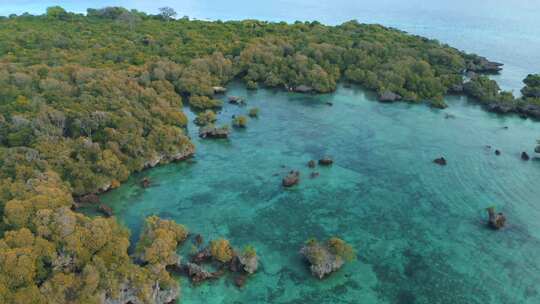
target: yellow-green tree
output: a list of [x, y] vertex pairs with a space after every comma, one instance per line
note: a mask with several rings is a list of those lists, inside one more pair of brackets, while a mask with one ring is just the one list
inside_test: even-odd
[[233, 251], [231, 246], [228, 240], [222, 239], [219, 239], [211, 241], [210, 246], [210, 250], [213, 257], [217, 260], [223, 263], [227, 263], [228, 262], [232, 259], [233, 255]]

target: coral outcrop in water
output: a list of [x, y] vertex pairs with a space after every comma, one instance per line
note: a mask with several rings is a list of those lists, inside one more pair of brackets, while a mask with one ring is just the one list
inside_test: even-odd
[[242, 115], [237, 115], [239, 116], [235, 116], [232, 123], [235, 128], [245, 128], [247, 127], [248, 119], [246, 116]]
[[488, 222], [489, 226], [493, 229], [498, 230], [504, 227], [506, 223], [506, 218], [503, 213], [499, 212], [497, 214], [494, 207], [490, 207], [488, 208], [487, 208], [489, 219], [488, 217]]
[[300, 172], [298, 171], [293, 171], [295, 170], [291, 171], [284, 177], [282, 181], [282, 185], [285, 187], [291, 187], [299, 183], [300, 179]]
[[326, 166], [332, 165], [333, 163], [334, 162], [332, 158], [328, 156], [326, 156], [324, 157], [318, 161], [319, 165]]
[[251, 108], [249, 111], [248, 115], [253, 118], [257, 118], [259, 116], [259, 112], [260, 112], [259, 108]]
[[191, 257], [191, 262], [199, 264], [205, 262], [210, 261], [212, 257], [212, 253], [211, 253], [209, 248], [203, 248], [205, 249], [201, 250]]
[[149, 177], [144, 177], [140, 182], [141, 187], [146, 188], [150, 187], [151, 183], [151, 181]]
[[246, 104], [246, 102], [244, 98], [242, 97], [235, 96], [231, 96], [228, 98], [228, 102], [231, 104], [238, 105], [242, 106]]
[[433, 162], [437, 164], [442, 166], [446, 166], [447, 164], [447, 160], [443, 157], [439, 157], [441, 158], [436, 158]]
[[240, 255], [235, 256], [231, 262], [230, 266], [231, 271], [238, 272], [234, 280], [237, 287], [242, 288], [247, 282], [248, 278], [252, 275], [258, 270], [259, 264], [258, 256], [255, 250], [252, 246], [247, 246]]
[[193, 263], [188, 263], [183, 267], [185, 267], [185, 271], [188, 276], [191, 280], [192, 282], [197, 284], [210, 279], [216, 279], [220, 277], [223, 273], [222, 271], [210, 272], [206, 270], [200, 265]]
[[238, 260], [243, 270], [249, 274], [252, 274], [256, 272], [258, 268], [259, 263], [258, 258], [258, 256], [254, 248], [248, 245], [238, 257]]
[[310, 265], [310, 271], [317, 278], [322, 279], [328, 275], [340, 269], [344, 264], [346, 260], [350, 261], [356, 258], [354, 251], [351, 246], [339, 238], [333, 237], [325, 243], [320, 243], [314, 239], [307, 241], [305, 245], [301, 248], [300, 253]]
[[320, 244], [316, 241], [312, 241], [305, 245], [300, 251], [300, 252], [304, 257], [310, 264], [310, 269], [312, 274], [318, 278], [321, 279], [335, 271], [339, 270], [344, 264], [344, 260], [339, 256], [330, 252], [329, 248], [323, 244]]
[[[237, 254], [237, 252], [230, 244], [228, 240], [222, 239], [218, 239], [210, 242], [209, 246], [199, 251], [191, 257], [191, 261], [181, 268], [195, 284], [211, 279], [216, 279], [224, 275], [227, 270], [235, 274], [234, 282], [239, 287], [243, 287], [247, 281], [248, 277], [257, 271], [259, 264], [258, 256], [254, 248], [250, 246], [246, 247], [241, 254]], [[212, 272], [205, 270], [203, 264], [212, 264], [218, 271]]]
[[217, 127], [213, 125], [206, 125], [208, 126], [204, 126], [199, 129], [199, 137], [204, 138], [219, 138], [223, 139], [224, 138], [228, 138], [229, 136], [230, 131], [228, 127], [226, 126], [221, 127]]

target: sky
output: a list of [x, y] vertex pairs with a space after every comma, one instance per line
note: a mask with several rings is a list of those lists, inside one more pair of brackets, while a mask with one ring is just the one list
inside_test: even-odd
[[[357, 16], [365, 18], [381, 15], [390, 16], [394, 15], [399, 19], [403, 14], [413, 10], [417, 13], [422, 12], [433, 15], [441, 12], [460, 15], [479, 14], [483, 17], [492, 15], [510, 20], [522, 18], [525, 13], [535, 20], [540, 12], [539, 0], [401, 0], [270, 0], [263, 1], [251, 0], [121, 0], [117, 1], [105, 0], [0, 0], [0, 15], [19, 14], [26, 12], [33, 14], [43, 14], [48, 6], [59, 5], [72, 12], [85, 13], [87, 8], [99, 8], [107, 6], [119, 6], [151, 13], [157, 13], [160, 7], [169, 6], [174, 8], [178, 13], [178, 17], [187, 16], [198, 19], [222, 20], [255, 19], [275, 21], [317, 20], [327, 24], [334, 24], [353, 19]], [[515, 10], [519, 10], [519, 14], [515, 14]]]

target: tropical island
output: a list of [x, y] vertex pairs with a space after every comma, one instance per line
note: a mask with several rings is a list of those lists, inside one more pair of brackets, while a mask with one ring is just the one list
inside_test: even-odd
[[[70, 13], [59, 7], [50, 7], [43, 16], [23, 15], [0, 19], [0, 216], [0, 302], [11, 303], [75, 303], [168, 303], [180, 297], [178, 285], [171, 273], [184, 266], [175, 252], [189, 236], [187, 228], [171, 221], [153, 217], [147, 219], [133, 255], [129, 255], [129, 232], [113, 218], [89, 217], [77, 211], [77, 207], [95, 199], [97, 195], [119, 187], [132, 174], [158, 165], [187, 159], [197, 151], [186, 131], [188, 120], [182, 109], [184, 104], [198, 112], [197, 123], [201, 125], [204, 137], [226, 137], [228, 127], [215, 127], [215, 114], [223, 105], [221, 88], [233, 80], [242, 80], [249, 89], [273, 88], [304, 93], [325, 93], [335, 90], [339, 82], [355, 84], [374, 92], [382, 102], [403, 101], [428, 104], [436, 108], [446, 107], [442, 97], [448, 94], [466, 94], [492, 111], [517, 114], [527, 117], [540, 118], [540, 75], [528, 75], [520, 98], [501, 91], [497, 83], [484, 75], [499, 72], [501, 65], [480, 56], [463, 52], [439, 42], [378, 25], [367, 25], [353, 21], [337, 26], [327, 26], [317, 22], [275, 23], [252, 20], [229, 22], [174, 19], [175, 12], [165, 8], [158, 16], [116, 7], [89, 9], [86, 15]], [[196, 254], [205, 254], [204, 260], [244, 271], [241, 281], [251, 274], [255, 250], [249, 246], [242, 252], [233, 250], [227, 240], [215, 240]], [[342, 264], [342, 255], [351, 256], [352, 250], [339, 239], [332, 239], [326, 246], [310, 240], [303, 251], [310, 261], [319, 261], [310, 253], [314, 250]], [[217, 276], [189, 262], [188, 274], [196, 279]], [[237, 116], [231, 122], [235, 128], [249, 128], [247, 116]], [[347, 254], [330, 251], [337, 246], [346, 248]], [[258, 116], [258, 110], [248, 111], [251, 118]]]

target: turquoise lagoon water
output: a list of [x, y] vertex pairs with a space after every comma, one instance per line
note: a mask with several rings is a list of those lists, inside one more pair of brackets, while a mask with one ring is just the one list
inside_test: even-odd
[[[192, 160], [160, 167], [136, 175], [120, 188], [103, 196], [103, 201], [111, 205], [120, 221], [131, 229], [135, 241], [145, 217], [153, 214], [185, 224], [192, 232], [202, 234], [206, 240], [222, 237], [229, 238], [235, 247], [255, 245], [261, 260], [261, 268], [242, 290], [235, 287], [231, 276], [195, 287], [182, 277], [182, 303], [452, 303], [540, 303], [540, 186], [540, 161], [521, 161], [520, 152], [527, 151], [531, 154], [540, 132], [540, 124], [516, 117], [500, 117], [468, 103], [464, 97], [448, 97], [449, 109], [435, 110], [422, 105], [379, 103], [362, 90], [341, 87], [333, 94], [314, 96], [267, 90], [247, 91], [240, 84], [232, 84], [228, 94], [248, 97], [248, 107], [226, 106], [220, 116], [220, 122], [229, 123], [231, 115], [246, 113], [251, 105], [261, 108], [260, 118], [250, 120], [247, 130], [234, 130], [230, 140], [200, 140], [193, 124], [188, 130], [197, 146], [197, 154]], [[297, 251], [310, 236], [325, 239], [335, 235], [342, 237], [358, 250], [358, 259], [321, 282], [311, 276]], [[508, 228], [497, 232], [486, 229], [484, 208], [493, 205], [508, 216]], [[306, 162], [331, 155], [336, 163], [330, 168], [316, 168], [321, 177], [310, 179]], [[300, 169], [302, 181], [299, 186], [286, 190], [281, 187], [281, 178], [289, 169]], [[140, 188], [136, 182], [143, 176], [150, 176], [154, 185], [147, 189]], [[449, 161], [446, 168], [433, 164], [431, 160], [442, 155]], [[187, 241], [182, 251], [189, 251], [191, 241]], [[501, 156], [494, 156], [494, 148], [503, 151]]]

